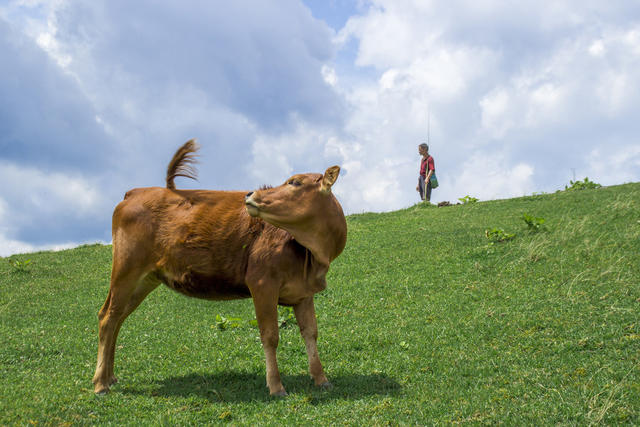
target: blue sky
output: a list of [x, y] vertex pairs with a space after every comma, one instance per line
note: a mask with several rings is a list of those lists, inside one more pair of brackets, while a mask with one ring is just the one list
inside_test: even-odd
[[281, 0], [272, 2], [148, 1], [11, 0], [0, 2], [0, 179], [0, 256], [43, 249], [62, 248], [93, 241], [110, 242], [110, 215], [128, 188], [163, 185], [166, 164], [177, 147], [192, 137], [202, 144], [198, 182], [178, 179], [178, 187], [247, 190], [266, 184], [276, 185], [295, 172], [321, 172], [336, 163], [344, 169], [334, 189], [347, 213], [396, 210], [417, 203], [418, 144], [426, 140], [428, 114], [431, 118], [430, 144], [441, 186], [432, 194], [435, 202], [471, 195], [483, 200], [559, 190], [573, 178], [586, 177], [606, 185], [640, 181], [640, 5], [635, 1], [562, 1], [544, 2], [368, 0]]

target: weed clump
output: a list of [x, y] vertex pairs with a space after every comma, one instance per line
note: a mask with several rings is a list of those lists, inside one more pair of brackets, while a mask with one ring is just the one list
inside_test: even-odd
[[8, 260], [9, 263], [12, 267], [14, 272], [23, 273], [27, 272], [32, 264], [31, 259], [28, 259], [24, 261], [16, 260]]
[[470, 204], [478, 202], [479, 199], [468, 195], [458, 199], [463, 204]]
[[492, 245], [496, 243], [500, 243], [511, 240], [517, 235], [514, 233], [510, 233], [506, 232], [502, 229], [494, 227], [490, 229], [485, 230], [485, 235], [489, 241], [489, 244]]
[[523, 213], [521, 217], [526, 224], [530, 232], [538, 232], [542, 230], [546, 221], [543, 217], [535, 217], [529, 214]]
[[[222, 331], [234, 328], [238, 328], [247, 324], [254, 327], [258, 327], [258, 323], [255, 318], [251, 320], [247, 321], [239, 317], [227, 317], [217, 314], [215, 325], [217, 329]], [[285, 328], [293, 325], [297, 325], [297, 320], [293, 308], [288, 306], [283, 307], [279, 307], [278, 324], [280, 328]]]
[[601, 185], [590, 180], [586, 176], [583, 181], [577, 180], [579, 181], [574, 181], [570, 180], [570, 186], [565, 185], [565, 191], [573, 191], [589, 189], [596, 189], [601, 187]]

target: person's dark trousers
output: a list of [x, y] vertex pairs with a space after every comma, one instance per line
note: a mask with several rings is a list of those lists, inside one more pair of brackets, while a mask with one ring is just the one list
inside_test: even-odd
[[419, 178], [419, 190], [420, 196], [423, 201], [430, 201], [431, 192], [432, 188], [431, 187], [431, 183], [429, 182], [426, 183], [426, 189], [425, 186], [425, 177], [421, 176]]

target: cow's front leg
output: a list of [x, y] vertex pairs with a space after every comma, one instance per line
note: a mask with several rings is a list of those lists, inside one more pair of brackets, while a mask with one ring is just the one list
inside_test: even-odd
[[310, 374], [314, 380], [316, 386], [327, 388], [331, 388], [331, 384], [325, 376], [319, 357], [317, 347], [317, 324], [315, 312], [313, 296], [305, 299], [299, 304], [294, 306], [294, 310], [301, 334], [304, 340], [308, 358]]
[[276, 352], [279, 340], [277, 302], [278, 296], [269, 292], [262, 292], [259, 290], [253, 294], [254, 305], [266, 362], [266, 381], [271, 395], [278, 396], [283, 396], [287, 395], [281, 381], [277, 363]]

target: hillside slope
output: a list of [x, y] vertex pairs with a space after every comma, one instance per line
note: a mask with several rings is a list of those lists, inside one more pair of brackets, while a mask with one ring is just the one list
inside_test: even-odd
[[[185, 298], [161, 287], [123, 324], [115, 370], [121, 382], [107, 398], [94, 398], [90, 383], [95, 361], [97, 312], [106, 296], [110, 269], [110, 247], [94, 245], [56, 253], [46, 252], [0, 259], [0, 424], [37, 422], [46, 423], [180, 423], [224, 422], [243, 423], [394, 423], [504, 422], [508, 424], [640, 423], [640, 183], [610, 187], [438, 208], [419, 205], [392, 213], [352, 215], [348, 219], [349, 234], [346, 250], [331, 267], [328, 289], [316, 298], [321, 359], [335, 388], [325, 394], [314, 389], [307, 377], [304, 347], [295, 327], [282, 326], [279, 353], [283, 381], [291, 395], [283, 400], [268, 399], [264, 384], [264, 362], [250, 301], [210, 302]], [[484, 232], [495, 228], [516, 236], [509, 240], [492, 244]], [[530, 230], [521, 214], [545, 219], [540, 231]], [[283, 310], [283, 323], [292, 323]]]

